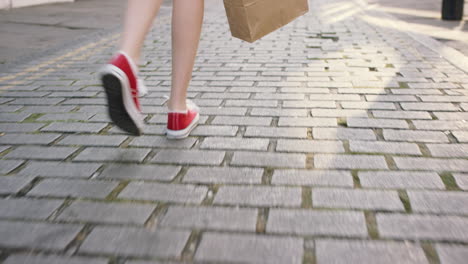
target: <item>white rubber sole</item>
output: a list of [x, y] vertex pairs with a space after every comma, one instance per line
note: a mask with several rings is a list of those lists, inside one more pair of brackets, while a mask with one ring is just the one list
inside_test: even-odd
[[166, 135], [168, 139], [182, 139], [188, 137], [191, 131], [197, 126], [199, 119], [199, 113], [198, 113], [190, 125], [186, 128], [182, 130], [171, 130], [166, 128]]

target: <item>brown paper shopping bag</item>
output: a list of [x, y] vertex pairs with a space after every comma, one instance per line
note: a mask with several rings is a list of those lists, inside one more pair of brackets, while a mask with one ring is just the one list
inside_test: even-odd
[[308, 12], [308, 0], [224, 0], [224, 4], [232, 36], [249, 42], [253, 42], [258, 39], [278, 29], [294, 20], [296, 18]]

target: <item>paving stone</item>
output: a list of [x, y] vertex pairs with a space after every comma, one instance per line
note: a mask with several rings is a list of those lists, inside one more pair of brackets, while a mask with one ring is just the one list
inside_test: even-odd
[[38, 162], [32, 161], [27, 164], [25, 168], [21, 170], [20, 174], [23, 175], [37, 176], [50, 177], [74, 177], [87, 178], [92, 176], [102, 164], [90, 163], [72, 163], [54, 162], [44, 161]]
[[187, 138], [180, 140], [171, 140], [164, 136], [141, 136], [134, 139], [130, 142], [129, 146], [140, 147], [163, 148], [190, 148], [196, 143], [197, 139], [192, 137]]
[[245, 133], [244, 132], [244, 137], [262, 137], [283, 138], [306, 138], [307, 136], [307, 128], [288, 128], [266, 127], [249, 127], [251, 126], [247, 127]]
[[56, 223], [52, 224], [44, 223], [22, 222], [18, 221], [12, 222], [0, 221], [0, 238], [1, 236], [0, 245], [3, 248], [26, 248], [52, 250], [63, 250], [76, 236], [82, 228], [82, 225], [68, 224], [60, 224]]
[[0, 112], [0, 122], [20, 122], [26, 119], [30, 114], [24, 113], [6, 113]]
[[304, 168], [306, 161], [306, 156], [303, 154], [276, 153], [250, 152], [234, 152], [234, 155], [230, 164], [233, 165], [239, 165], [261, 167], [279, 167], [300, 168]]
[[220, 165], [224, 159], [225, 153], [224, 151], [216, 151], [194, 150], [160, 150], [156, 155], [150, 162], [161, 163], [186, 164], [209, 165]]
[[295, 127], [333, 127], [337, 126], [337, 120], [334, 118], [322, 118], [300, 117], [280, 117], [278, 122], [278, 126]]
[[1, 218], [11, 218], [34, 219], [40, 219], [44, 220], [54, 212], [63, 202], [62, 200], [38, 200], [18, 198], [10, 198], [8, 199], [0, 199], [0, 212]]
[[468, 160], [462, 159], [447, 159], [425, 158], [421, 158], [399, 157], [394, 157], [395, 162], [398, 168], [402, 169], [419, 170], [445, 171], [468, 172]]
[[344, 169], [387, 169], [387, 164], [383, 156], [361, 155], [342, 155], [322, 154], [318, 154], [314, 156], [314, 164], [316, 168], [321, 168]]
[[317, 236], [332, 236], [355, 237], [367, 237], [367, 231], [364, 214], [360, 212], [340, 211], [324, 211], [296, 210], [271, 209], [269, 213], [266, 229], [266, 233], [274, 233]]
[[175, 258], [180, 256], [185, 245], [190, 235], [190, 231], [169, 231], [163, 230], [153, 231], [141, 228], [119, 227], [96, 227], [85, 240], [80, 248], [79, 252], [83, 253], [113, 255], [141, 257], [171, 257]]
[[395, 191], [360, 190], [338, 189], [326, 188], [318, 188], [312, 190], [312, 201], [315, 207], [338, 208], [346, 208], [370, 210], [404, 211], [404, 207], [400, 200], [397, 192]]
[[6, 174], [10, 172], [19, 166], [23, 163], [23, 161], [11, 160], [0, 160], [0, 174]]
[[10, 132], [33, 132], [44, 126], [46, 124], [38, 123], [0, 123], [0, 132], [5, 132], [3, 133]]
[[258, 186], [221, 186], [216, 195], [214, 200], [214, 204], [242, 205], [271, 207], [276, 206], [291, 206], [298, 207], [301, 203], [301, 189], [294, 187], [280, 187]]
[[427, 146], [431, 153], [433, 157], [468, 157], [468, 144], [427, 144]]
[[433, 114], [440, 120], [468, 120], [468, 112], [434, 112]]
[[320, 101], [306, 100], [303, 100], [299, 101], [283, 101], [282, 107], [287, 108], [302, 108], [300, 109], [307, 108], [336, 108], [336, 103], [333, 101]]
[[272, 184], [281, 185], [290, 185], [313, 186], [325, 186], [348, 187], [353, 187], [353, 181], [351, 173], [347, 171], [337, 171], [315, 170], [275, 170], [272, 177]]
[[293, 152], [319, 153], [341, 153], [345, 152], [342, 142], [338, 141], [327, 141], [305, 140], [291, 140], [281, 139], [277, 141], [276, 151]]
[[198, 125], [191, 133], [192, 136], [234, 136], [237, 134], [238, 128], [237, 126], [220, 126], [202, 125]]
[[207, 187], [203, 186], [175, 184], [168, 184], [135, 182], [131, 182], [118, 196], [119, 198], [130, 199], [170, 202], [183, 203], [201, 203], [205, 197], [208, 191]]
[[107, 126], [107, 123], [86, 123], [80, 122], [72, 123], [74, 122], [64, 123], [57, 122], [49, 125], [40, 130], [42, 131], [49, 132], [68, 132], [75, 133], [82, 132], [93, 133], [97, 133]]
[[265, 151], [268, 149], [269, 141], [268, 139], [256, 138], [239, 138], [217, 137], [206, 137], [199, 148], [204, 149], [216, 149], [239, 150], [261, 150]]
[[169, 181], [173, 180], [181, 169], [180, 166], [151, 165], [123, 164], [111, 164], [105, 168], [99, 176], [99, 178], [126, 179], [156, 180], [165, 181]]
[[341, 106], [345, 109], [355, 109], [378, 110], [382, 109], [387, 110], [392, 110], [396, 109], [396, 107], [394, 103], [376, 102], [341, 102]]
[[255, 116], [268, 116], [272, 117], [281, 116], [307, 116], [308, 110], [304, 109], [288, 109], [280, 108], [282, 109], [276, 108], [253, 108], [250, 113], [250, 115]]
[[70, 120], [81, 121], [86, 121], [90, 119], [93, 115], [94, 114], [86, 113], [50, 113], [42, 116], [37, 119], [39, 121], [61, 121], [59, 120], [66, 121]]
[[368, 117], [367, 111], [363, 110], [358, 110], [338, 109], [313, 109], [312, 108], [311, 113], [313, 117]]
[[418, 155], [422, 155], [422, 154], [417, 145], [413, 143], [401, 143], [385, 142], [363, 141], [349, 141], [351, 152], [372, 153], [382, 153], [397, 154]]
[[69, 206], [59, 215], [58, 220], [80, 222], [103, 223], [132, 224], [143, 225], [150, 215], [155, 209], [156, 205], [142, 204], [119, 203], [76, 201]]
[[433, 120], [429, 121], [425, 120], [424, 121], [420, 120], [416, 120], [412, 122], [414, 123], [414, 124], [417, 129], [432, 130], [467, 130], [468, 128], [468, 122], [464, 121], [465, 120], [456, 121], [448, 120], [450, 121], [438, 120]]
[[390, 171], [384, 171], [366, 172], [358, 172], [359, 177], [362, 187], [374, 188], [395, 189], [445, 189], [445, 186], [437, 173], [433, 172]]
[[33, 146], [19, 146], [4, 156], [5, 158], [18, 159], [30, 159], [53, 160], [63, 160], [78, 150], [78, 148], [71, 147], [67, 147]]
[[425, 240], [439, 241], [468, 242], [468, 218], [456, 216], [419, 215], [391, 214], [377, 214], [376, 217], [379, 233], [381, 238]]
[[148, 149], [121, 148], [99, 148], [89, 147], [84, 150], [77, 156], [73, 159], [76, 161], [110, 161], [119, 162], [117, 161], [124, 162], [142, 162], [147, 155], [149, 154], [150, 150]]
[[228, 183], [241, 184], [260, 184], [263, 173], [263, 169], [257, 168], [250, 168], [228, 167], [190, 167], [187, 172], [183, 179], [184, 182], [206, 183], [211, 184], [211, 183], [220, 184]]
[[277, 263], [284, 263], [297, 264], [302, 263], [303, 247], [303, 241], [301, 238], [284, 237], [245, 234], [232, 234], [210, 233], [204, 233], [195, 256], [195, 260], [205, 262], [231, 262], [254, 263], [266, 263], [270, 264]]
[[92, 181], [80, 180], [73, 180], [51, 179], [45, 179], [38, 184], [30, 191], [28, 193], [29, 196], [40, 196], [63, 197], [74, 197], [99, 198], [104, 198], [119, 184], [116, 182], [90, 180]]
[[462, 131], [452, 131], [453, 136], [459, 141], [457, 142], [468, 142], [468, 132]]
[[370, 263], [389, 264], [399, 263], [412, 264], [416, 264], [429, 263], [421, 247], [415, 244], [406, 242], [382, 241], [350, 240], [317, 239], [316, 241], [317, 263], [352, 264]]
[[432, 118], [428, 112], [420, 111], [372, 111], [373, 116], [377, 118], [383, 118], [402, 119], [432, 119]]
[[405, 129], [409, 128], [407, 122], [403, 120], [383, 119], [358, 118], [349, 118], [348, 117], [347, 122], [348, 127], [354, 127], [375, 128], [400, 128]]
[[18, 192], [29, 184], [33, 179], [33, 177], [12, 176], [0, 176], [0, 194], [13, 194]]
[[203, 207], [193, 207], [171, 206], [166, 214], [162, 219], [160, 225], [163, 227], [171, 227], [188, 229], [207, 230], [219, 230], [246, 231], [255, 232], [258, 213], [256, 209], [244, 208]]
[[113, 146], [117, 147], [127, 138], [126, 136], [112, 135], [69, 135], [57, 143], [59, 145], [73, 145], [94, 146]]
[[453, 245], [439, 244], [435, 247], [438, 254], [440, 261], [441, 264], [451, 264], [464, 263], [468, 257], [468, 248], [467, 246], [457, 245]]
[[312, 130], [314, 139], [329, 139], [350, 140], [354, 139], [359, 140], [376, 140], [375, 133], [370, 129], [345, 128], [313, 128]]
[[65, 99], [63, 98], [39, 98], [41, 99], [33, 98], [18, 98], [11, 102], [9, 102], [9, 104], [16, 105], [55, 105], [63, 101]]
[[426, 213], [449, 214], [455, 214], [468, 215], [468, 194], [463, 192], [433, 191], [408, 191], [408, 196], [409, 196], [412, 209], [415, 212]]
[[212, 124], [221, 125], [240, 125], [259, 126], [267, 126], [271, 124], [272, 118], [270, 117], [247, 117], [227, 116], [215, 116], [214, 121], [213, 119]]
[[9, 133], [2, 136], [0, 136], [0, 144], [20, 145], [33, 144], [41, 144], [45, 145], [49, 144], [54, 141], [59, 137], [60, 137], [60, 134], [27, 134]]
[[401, 107], [405, 110], [413, 110], [432, 111], [457, 111], [460, 109], [459, 108], [450, 103], [428, 103], [418, 102], [416, 103], [401, 103]]
[[468, 174], [454, 173], [453, 176], [454, 177], [456, 181], [458, 186], [463, 190], [468, 190]]
[[77, 257], [64, 256], [50, 255], [43, 255], [21, 254], [16, 255], [11, 255], [5, 260], [4, 264], [20, 264], [18, 263], [25, 264], [104, 264], [108, 263], [108, 260], [104, 258]]
[[235, 107], [208, 107], [206, 106], [201, 109], [201, 113], [204, 115], [213, 115], [217, 116], [219, 115], [238, 116], [243, 116], [247, 113], [247, 108]]
[[402, 141], [417, 142], [440, 143], [448, 143], [449, 141], [447, 137], [444, 133], [440, 132], [430, 131], [421, 131], [401, 130], [397, 130], [383, 129], [383, 136], [385, 140], [392, 141]]

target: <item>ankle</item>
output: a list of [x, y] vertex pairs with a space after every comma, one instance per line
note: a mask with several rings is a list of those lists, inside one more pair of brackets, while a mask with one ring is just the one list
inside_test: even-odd
[[170, 101], [168, 101], [167, 106], [169, 111], [173, 111], [182, 112], [187, 111], [187, 107], [185, 103], [182, 104], [178, 103], [173, 103]]

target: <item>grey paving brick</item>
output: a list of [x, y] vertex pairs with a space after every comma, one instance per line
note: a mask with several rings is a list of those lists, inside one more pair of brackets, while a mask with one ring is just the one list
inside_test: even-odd
[[422, 154], [417, 145], [413, 143], [384, 142], [366, 141], [349, 141], [351, 152], [372, 153], [380, 153], [399, 154], [418, 155], [422, 155]]
[[79, 252], [86, 253], [112, 255], [144, 257], [180, 257], [183, 249], [190, 235], [190, 231], [169, 231], [163, 230], [153, 231], [141, 228], [117, 227], [96, 227], [85, 240], [80, 248]]
[[108, 263], [108, 260], [104, 258], [77, 257], [62, 256], [54, 255], [43, 255], [21, 254], [16, 255], [12, 255], [7, 258], [4, 263], [7, 264], [20, 264], [18, 263], [25, 264], [104, 264]]
[[190, 167], [187, 172], [183, 179], [184, 182], [209, 183], [231, 183], [242, 184], [240, 183], [249, 184], [260, 184], [263, 173], [263, 169], [257, 168], [224, 167]]
[[73, 180], [51, 179], [45, 179], [33, 188], [27, 195], [32, 196], [40, 196], [63, 197], [74, 197], [101, 198], [105, 198], [118, 184], [117, 182], [103, 181], [98, 181], [94, 180], [90, 181], [84, 180]]
[[195, 261], [216, 262], [231, 262], [254, 263], [266, 263], [270, 264], [275, 263], [284, 263], [297, 264], [302, 263], [303, 247], [303, 240], [299, 238], [270, 236], [246, 234], [232, 234], [210, 233], [204, 233], [195, 256]]
[[254, 107], [275, 107], [278, 105], [278, 101], [276, 100], [255, 100], [251, 99], [245, 100], [237, 100], [227, 99], [225, 105], [231, 107], [235, 106]]
[[394, 103], [380, 102], [341, 102], [341, 106], [345, 109], [358, 109], [381, 110], [379, 109], [388, 110], [392, 110], [396, 109], [396, 107]]
[[280, 117], [278, 122], [278, 126], [295, 127], [335, 127], [337, 126], [337, 122], [336, 118], [322, 118], [300, 117]]
[[247, 152], [235, 152], [230, 165], [241, 165], [259, 167], [279, 167], [300, 168], [305, 168], [306, 156], [303, 154], [275, 153], [248, 152]]
[[259, 206], [265, 206], [269, 207], [278, 206], [291, 206], [298, 207], [301, 203], [301, 189], [294, 187], [280, 187], [258, 186], [221, 186], [216, 195], [214, 200], [214, 204], [242, 205]]
[[84, 122], [79, 123], [75, 123], [71, 122], [67, 123], [63, 123], [57, 122], [58, 123], [53, 123], [41, 129], [41, 131], [50, 132], [68, 132], [75, 133], [80, 132], [97, 133], [107, 126], [107, 123], [82, 123]]
[[68, 135], [57, 143], [59, 145], [73, 145], [94, 146], [118, 146], [128, 137], [117, 135]]
[[207, 115], [214, 115], [218, 116], [219, 115], [238, 116], [243, 116], [247, 113], [247, 108], [237, 107], [203, 107], [201, 110], [202, 114]]
[[24, 134], [14, 133], [10, 133], [2, 136], [0, 136], [0, 144], [20, 145], [33, 144], [41, 144], [45, 145], [49, 144], [55, 140], [61, 135], [59, 134]]
[[216, 151], [194, 150], [160, 150], [156, 155], [150, 162], [161, 163], [186, 164], [209, 165], [219, 165], [223, 160], [225, 155], [225, 151]]
[[293, 152], [319, 153], [341, 153], [345, 152], [342, 142], [338, 141], [331, 141], [301, 140], [285, 139], [281, 139], [277, 141], [276, 151]]
[[360, 190], [338, 189], [326, 188], [318, 188], [312, 190], [312, 200], [314, 207], [339, 208], [346, 208], [370, 210], [404, 211], [404, 207], [400, 200], [397, 192], [395, 191]]
[[236, 126], [220, 126], [214, 125], [216, 126], [206, 125], [198, 125], [191, 133], [192, 136], [234, 136], [236, 135], [239, 128]]
[[468, 144], [427, 144], [427, 146], [431, 153], [433, 157], [468, 157]]
[[12, 194], [16, 193], [28, 185], [33, 179], [33, 177], [12, 176], [0, 176], [0, 194]]
[[11, 102], [9, 102], [9, 104], [18, 105], [55, 105], [64, 100], [64, 98], [18, 98]]
[[78, 150], [78, 148], [70, 147], [66, 147], [32, 146], [19, 146], [4, 156], [5, 158], [18, 159], [30, 159], [53, 160], [63, 160]]
[[394, 214], [377, 214], [376, 217], [379, 233], [382, 238], [427, 240], [438, 241], [468, 242], [468, 218], [457, 216], [416, 215]]
[[0, 132], [33, 132], [44, 126], [46, 124], [34, 123], [0, 123]]
[[19, 166], [23, 163], [23, 161], [13, 160], [0, 160], [0, 174], [6, 174], [10, 172]]
[[353, 187], [353, 181], [351, 173], [348, 171], [337, 171], [315, 170], [275, 170], [272, 177], [272, 184], [281, 185], [290, 185], [313, 186], [325, 186], [348, 187]]
[[429, 120], [431, 121], [423, 120], [416, 120], [412, 122], [414, 123], [414, 124], [417, 129], [432, 130], [468, 130], [468, 122], [460, 120], [459, 121], [447, 120], [449, 121], [441, 120]]
[[202, 149], [216, 149], [239, 150], [261, 150], [266, 151], [268, 147], [269, 143], [269, 139], [257, 138], [246, 138], [212, 137], [205, 138], [200, 147]]
[[407, 189], [444, 189], [445, 187], [441, 179], [437, 173], [433, 172], [422, 172], [400, 171], [377, 171], [373, 172], [358, 172], [359, 177], [360, 181], [362, 187], [374, 188]]
[[375, 133], [370, 129], [345, 128], [313, 128], [312, 130], [314, 139], [330, 139], [349, 140], [353, 139], [358, 140], [376, 140]]
[[197, 140], [198, 139], [190, 137], [182, 140], [171, 140], [164, 136], [141, 136], [132, 140], [129, 145], [131, 146], [142, 147], [147, 147], [170, 148], [190, 148], [194, 145]]
[[162, 219], [160, 225], [163, 227], [172, 227], [188, 229], [217, 230], [248, 231], [255, 232], [258, 213], [256, 209], [244, 208], [203, 207], [191, 207], [171, 206], [166, 214]]
[[216, 116], [212, 122], [212, 124], [229, 125], [239, 125], [260, 126], [267, 126], [271, 124], [272, 118], [270, 117], [248, 117], [226, 116]]
[[433, 114], [440, 120], [468, 120], [468, 112], [434, 112]]
[[314, 156], [314, 164], [316, 168], [321, 168], [344, 169], [387, 169], [387, 164], [383, 156], [363, 155], [342, 155], [322, 154], [318, 154]]
[[416, 264], [429, 263], [421, 247], [415, 244], [406, 242], [382, 241], [350, 240], [317, 239], [316, 241], [317, 263], [352, 264], [370, 263], [389, 264], [399, 263], [410, 264]]
[[59, 215], [58, 220], [81, 222], [102, 223], [134, 224], [143, 225], [157, 206], [154, 205], [142, 204], [118, 203], [100, 202], [76, 201], [69, 206]]
[[415, 96], [411, 95], [367, 95], [365, 96], [367, 100], [368, 101], [373, 102], [377, 101], [384, 102], [417, 102], [418, 100]]
[[446, 214], [455, 214], [468, 215], [468, 194], [463, 192], [433, 191], [408, 191], [408, 196], [409, 196], [412, 209], [415, 212], [429, 213]]
[[5, 113], [14, 112], [19, 110], [23, 107], [22, 106], [10, 105], [0, 105], [0, 113]]
[[438, 254], [440, 261], [441, 264], [453, 264], [464, 263], [468, 258], [468, 246], [456, 245], [439, 244], [435, 247]]
[[33, 219], [45, 219], [55, 211], [63, 202], [62, 200], [38, 200], [18, 198], [11, 198], [7, 199], [0, 199], [0, 218], [10, 218]]
[[26, 106], [22, 111], [22, 112], [29, 113], [62, 113], [69, 112], [75, 108], [75, 106]]
[[332, 108], [332, 109], [336, 108], [336, 103], [333, 101], [322, 101], [303, 100], [299, 101], [283, 101], [282, 107], [287, 108], [302, 108], [300, 109], [307, 108]]
[[147, 165], [125, 164], [111, 164], [105, 168], [99, 176], [99, 178], [126, 179], [156, 180], [166, 181], [170, 181], [174, 179], [182, 167], [178, 166], [154, 165]]
[[131, 182], [118, 196], [119, 198], [128, 199], [133, 199], [154, 201], [158, 201], [182, 203], [201, 203], [208, 192], [208, 188], [204, 186], [173, 184], [148, 183], [138, 182]]
[[413, 110], [432, 111], [457, 111], [460, 109], [451, 103], [434, 103], [418, 102], [416, 103], [401, 103], [401, 107], [405, 110]]
[[456, 173], [454, 173], [453, 176], [455, 179], [458, 186], [463, 190], [468, 190], [468, 174]]
[[39, 121], [66, 121], [70, 120], [79, 121], [85, 121], [89, 119], [93, 116], [93, 114], [87, 113], [50, 113], [42, 116], [37, 119]]
[[250, 113], [250, 115], [255, 116], [269, 116], [273, 117], [280, 116], [307, 116], [307, 112], [309, 112], [305, 109], [288, 109], [280, 108], [282, 109], [276, 108], [253, 108]]
[[444, 133], [440, 132], [432, 131], [423, 131], [401, 130], [397, 130], [383, 129], [383, 136], [385, 140], [392, 141], [402, 141], [417, 142], [421, 142], [448, 143], [449, 141], [447, 137]]
[[363, 110], [358, 110], [338, 109], [313, 109], [312, 108], [311, 113], [313, 117], [368, 117], [367, 111]]
[[372, 111], [374, 117], [379, 118], [383, 118], [402, 119], [432, 119], [432, 118], [428, 112], [420, 111]]
[[422, 95], [424, 96], [419, 96], [423, 102], [468, 102], [468, 98], [467, 96], [463, 96], [455, 95], [454, 96], [444, 95], [440, 96], [436, 95]]
[[20, 122], [26, 119], [30, 114], [26, 113], [4, 113], [0, 112], [0, 122]]
[[361, 237], [367, 237], [367, 231], [364, 214], [360, 212], [336, 211], [323, 211], [301, 210], [270, 209], [266, 230], [267, 233], [276, 233], [300, 235], [327, 236]]
[[394, 157], [397, 167], [401, 169], [418, 170], [446, 171], [468, 172], [468, 160], [462, 159], [447, 159], [425, 158], [421, 158], [399, 157]]
[[453, 131], [452, 133], [454, 136], [458, 141], [459, 142], [468, 142], [468, 132], [462, 131]]
[[0, 238], [1, 236], [0, 245], [4, 248], [28, 248], [54, 250], [63, 250], [75, 237], [82, 228], [82, 225], [68, 224], [63, 224], [53, 223], [55, 224], [24, 222], [16, 221], [14, 222], [0, 221]]
[[48, 176], [57, 177], [74, 177], [87, 178], [92, 176], [102, 164], [90, 163], [76, 163], [54, 162], [44, 161], [38, 162], [32, 161], [27, 164], [25, 168], [21, 170], [20, 174], [23, 175], [37, 176], [50, 177]]
[[349, 118], [348, 117], [347, 122], [348, 127], [354, 127], [375, 128], [400, 128], [405, 129], [409, 128], [407, 122], [403, 120], [383, 119], [358, 118]]
[[139, 162], [143, 161], [150, 151], [149, 149], [117, 148], [99, 148], [89, 147], [84, 150], [77, 156], [73, 159], [76, 161], [115, 161], [113, 162], [121, 161], [125, 162], [128, 161]]

